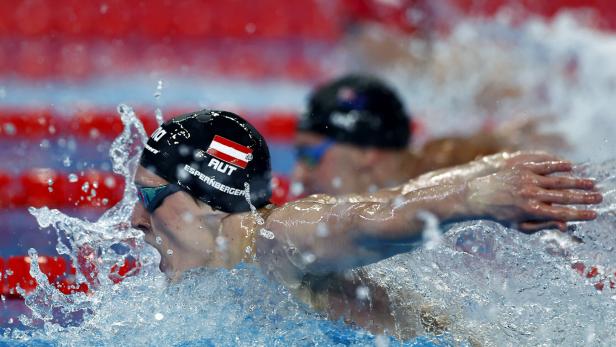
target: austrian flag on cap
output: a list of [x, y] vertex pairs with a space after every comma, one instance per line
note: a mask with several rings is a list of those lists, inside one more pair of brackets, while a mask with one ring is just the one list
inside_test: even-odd
[[215, 135], [211, 143], [206, 152], [207, 153], [215, 157], [228, 163], [239, 167], [245, 169], [248, 163], [252, 158], [252, 149], [225, 138], [218, 135]]

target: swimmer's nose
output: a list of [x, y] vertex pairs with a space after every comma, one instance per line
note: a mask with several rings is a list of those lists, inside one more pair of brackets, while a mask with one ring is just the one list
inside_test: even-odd
[[135, 206], [132, 213], [130, 221], [131, 223], [131, 227], [142, 230], [145, 234], [151, 231], [149, 214], [145, 208], [142, 203], [138, 202]]

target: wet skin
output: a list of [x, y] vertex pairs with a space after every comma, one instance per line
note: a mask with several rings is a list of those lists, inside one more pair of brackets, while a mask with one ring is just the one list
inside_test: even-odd
[[[182, 272], [195, 267], [232, 267], [242, 261], [256, 260], [264, 272], [334, 318], [341, 316], [376, 332], [385, 330], [398, 335], [390, 312], [392, 308], [384, 290], [370, 281], [362, 283], [361, 275], [348, 276], [348, 271], [392, 256], [391, 249], [379, 247], [380, 242], [389, 243], [403, 242], [421, 236], [424, 222], [417, 212], [429, 211], [442, 222], [448, 222], [485, 218], [508, 224], [516, 224], [521, 230], [529, 232], [552, 227], [564, 229], [568, 221], [593, 219], [597, 214], [590, 210], [578, 210], [566, 205], [600, 203], [602, 195], [595, 191], [593, 181], [568, 175], [572, 165], [546, 154], [521, 152], [487, 157], [465, 165], [426, 174], [399, 187], [367, 194], [336, 198], [324, 195], [307, 197], [278, 208], [261, 209], [265, 222], [264, 226], [257, 224], [255, 216], [250, 213], [227, 214], [212, 210], [208, 205], [195, 202], [188, 194], [181, 192], [169, 196], [154, 213], [150, 215], [138, 202], [132, 217], [132, 225], [144, 231], [146, 240], [161, 253], [161, 269], [172, 278], [178, 278]], [[144, 186], [158, 186], [167, 182], [141, 167], [137, 171], [135, 182]], [[374, 295], [372, 304], [357, 298], [356, 288], [366, 285]], [[260, 237], [258, 231], [263, 227], [273, 234], [273, 238]], [[245, 252], [247, 246], [256, 251], [255, 257]], [[418, 331], [419, 327], [407, 330], [408, 335]], [[421, 309], [407, 314], [422, 315]], [[414, 319], [423, 322], [435, 319]], [[558, 172], [562, 176], [549, 176]], [[186, 212], [193, 216], [186, 219]]]
[[[537, 125], [545, 119], [533, 119], [509, 124], [492, 132], [481, 132], [468, 136], [453, 136], [431, 139], [418, 150], [402, 149], [388, 149], [365, 147], [337, 142], [328, 149], [319, 163], [308, 163], [302, 160], [297, 160], [292, 175], [294, 182], [301, 183], [303, 195], [320, 194], [339, 195], [370, 192], [380, 189], [398, 186], [413, 178], [432, 171], [467, 163], [480, 157], [500, 152], [532, 147], [537, 148], [551, 147], [548, 144], [562, 149], [565, 145], [558, 135], [538, 133]], [[295, 140], [295, 146], [314, 146], [330, 139], [320, 134], [306, 131], [298, 131]]]

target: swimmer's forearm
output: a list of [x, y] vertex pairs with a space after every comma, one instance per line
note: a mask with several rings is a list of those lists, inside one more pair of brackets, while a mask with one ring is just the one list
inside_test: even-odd
[[[398, 198], [383, 202], [362, 201], [358, 202], [341, 201], [331, 204], [324, 204], [316, 202], [298, 202], [286, 205], [272, 214], [266, 227], [275, 237], [270, 240], [260, 238], [262, 257], [277, 258], [270, 262], [275, 268], [289, 262], [301, 273], [324, 274], [343, 271], [376, 262], [401, 252], [407, 251], [420, 241], [426, 218], [421, 212], [429, 212], [443, 222], [466, 219], [469, 213], [465, 204], [466, 196], [466, 184], [451, 184], [431, 187], [412, 191]], [[302, 211], [302, 216], [298, 219], [297, 211]]]
[[460, 221], [475, 217], [467, 203], [467, 183], [451, 183], [449, 184], [441, 184], [424, 188], [412, 190], [386, 203], [367, 204], [363, 206], [358, 204], [354, 210], [348, 210], [353, 225], [352, 229], [356, 234], [356, 238], [373, 237], [388, 240], [404, 240], [421, 235], [426, 222], [426, 213], [433, 215], [442, 223]]
[[461, 183], [474, 178], [490, 174], [502, 167], [502, 162], [507, 154], [505, 153], [500, 153], [494, 155], [483, 157], [465, 164], [459, 165], [452, 167], [433, 171], [420, 176], [416, 179], [409, 182], [402, 191], [403, 194], [413, 188], [423, 188], [440, 184], [454, 184]]

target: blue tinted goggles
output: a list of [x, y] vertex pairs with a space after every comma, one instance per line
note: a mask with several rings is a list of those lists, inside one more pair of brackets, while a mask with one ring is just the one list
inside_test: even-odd
[[145, 208], [149, 213], [153, 213], [163, 202], [165, 198], [174, 193], [181, 191], [180, 187], [174, 184], [168, 184], [163, 186], [153, 187], [147, 187], [137, 186], [137, 194], [139, 198], [143, 204]]
[[305, 145], [295, 146], [296, 160], [302, 162], [311, 167], [314, 167], [318, 165], [327, 151], [335, 142], [331, 140], [326, 140], [318, 144], [311, 146]]

